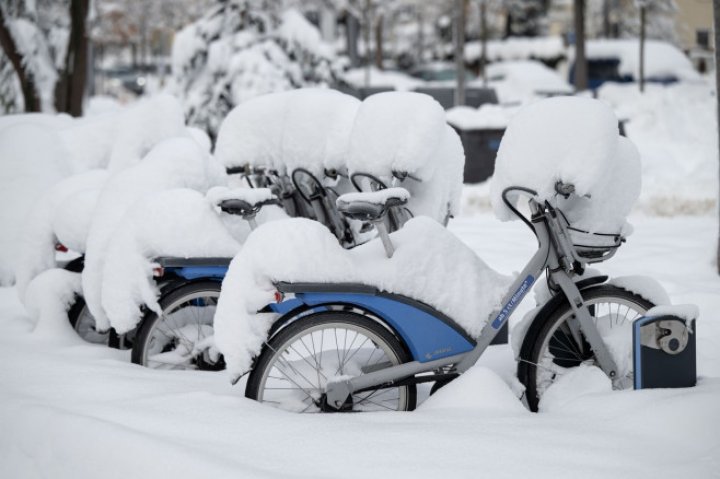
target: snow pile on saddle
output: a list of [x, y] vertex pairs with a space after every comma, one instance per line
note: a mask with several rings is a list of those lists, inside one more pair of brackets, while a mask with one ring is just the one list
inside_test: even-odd
[[445, 112], [437, 101], [427, 95], [410, 92], [387, 92], [370, 96], [361, 104], [352, 132], [348, 149], [348, 170], [352, 173], [360, 172], [372, 174], [390, 183], [395, 173], [406, 174], [410, 177], [401, 184], [412, 194], [407, 207], [416, 215], [426, 215], [444, 223], [448, 215], [457, 215], [459, 208], [464, 162], [464, 152], [459, 138], [453, 129], [446, 124]]
[[441, 222], [458, 213], [464, 163], [464, 153], [459, 137], [446, 123], [443, 108], [428, 95], [406, 92], [388, 92], [371, 96], [361, 103], [353, 97], [332, 90], [304, 89], [259, 97], [241, 104], [230, 113], [220, 128], [215, 155], [226, 168], [246, 165], [270, 167], [282, 173], [289, 173], [298, 168], [305, 168], [322, 179], [324, 169], [373, 174], [390, 187], [394, 173], [410, 175], [401, 185], [412, 193], [408, 208], [416, 215], [427, 215]]
[[317, 175], [321, 175], [324, 169], [340, 169], [344, 167], [346, 147], [360, 101], [353, 97], [330, 89], [301, 89], [261, 96], [247, 101], [234, 108], [220, 126], [215, 153], [216, 157], [225, 167], [252, 166], [270, 167], [282, 173], [289, 172], [300, 167], [305, 168]]
[[492, 311], [497, 308], [511, 279], [492, 270], [467, 246], [436, 222], [426, 217], [417, 217], [407, 222], [403, 228], [390, 236], [396, 249], [394, 256], [388, 259], [380, 241], [376, 239], [351, 250], [344, 250], [333, 235], [321, 224], [305, 219], [292, 219], [264, 224], [248, 237], [241, 252], [233, 259], [224, 282], [215, 320], [215, 342], [224, 355], [231, 375], [235, 377], [247, 371], [254, 356], [258, 354], [276, 314], [256, 312], [274, 300], [275, 282], [353, 282], [374, 286], [381, 290], [404, 295], [425, 302], [452, 318], [472, 336], [477, 337]]
[[[535, 190], [541, 200], [546, 200], [562, 209], [573, 227], [594, 232], [616, 233], [623, 230], [626, 218], [640, 193], [640, 163], [638, 151], [629, 140], [619, 135], [617, 118], [608, 106], [597, 100], [575, 97], [557, 97], [534, 103], [522, 109], [511, 121], [502, 139], [491, 185], [491, 198], [496, 215], [503, 221], [516, 218], [502, 200], [502, 193], [505, 188], [519, 186]], [[577, 195], [565, 200], [556, 193], [555, 186], [558, 181], [573, 184]], [[510, 194], [511, 202], [517, 204], [518, 197]]]

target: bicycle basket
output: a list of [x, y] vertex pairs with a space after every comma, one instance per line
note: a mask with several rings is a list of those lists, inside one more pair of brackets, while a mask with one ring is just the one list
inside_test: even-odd
[[607, 259], [614, 254], [624, 241], [623, 235], [616, 233], [591, 233], [568, 225], [567, 228], [571, 242], [575, 250], [576, 255], [580, 258], [590, 262], [598, 262]]

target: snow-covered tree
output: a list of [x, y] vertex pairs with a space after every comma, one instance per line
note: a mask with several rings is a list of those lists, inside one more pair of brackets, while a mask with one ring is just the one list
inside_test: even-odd
[[322, 41], [318, 30], [313, 26], [295, 9], [284, 10], [279, 2], [271, 2], [244, 0], [221, 0], [205, 16], [178, 32], [173, 45], [172, 63], [174, 83], [178, 93], [183, 98], [189, 123], [204, 129], [211, 135], [215, 135], [223, 118], [236, 105], [257, 95], [307, 86], [326, 86], [337, 82], [341, 70], [330, 46]]
[[62, 111], [77, 115], [81, 114], [87, 68], [87, 45], [86, 22], [89, 10], [89, 0], [6, 0], [0, 4], [0, 43], [5, 58], [0, 63], [12, 65], [22, 96], [23, 108], [27, 111]]

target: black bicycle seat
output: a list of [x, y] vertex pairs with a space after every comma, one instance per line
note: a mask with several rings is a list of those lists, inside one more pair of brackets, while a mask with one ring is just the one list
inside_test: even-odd
[[357, 220], [374, 222], [379, 220], [387, 213], [390, 208], [403, 205], [407, 203], [407, 192], [404, 194], [397, 192], [397, 196], [390, 192], [390, 195], [380, 199], [376, 196], [378, 192], [360, 192], [340, 196], [337, 201], [338, 211], [351, 218]]
[[254, 205], [246, 201], [234, 198], [221, 201], [218, 205], [222, 211], [229, 214], [243, 216], [243, 217], [254, 216], [260, 208], [260, 205]]
[[386, 214], [387, 210], [386, 206], [374, 203], [359, 201], [355, 201], [351, 202], [338, 202], [338, 210], [344, 215], [352, 219], [363, 221], [368, 221], [372, 222], [381, 219]]

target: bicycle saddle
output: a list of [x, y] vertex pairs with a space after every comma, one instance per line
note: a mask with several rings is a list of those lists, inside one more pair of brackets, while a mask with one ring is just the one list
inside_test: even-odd
[[221, 201], [218, 205], [222, 211], [229, 214], [243, 216], [243, 217], [256, 215], [260, 207], [240, 199], [233, 198]]
[[401, 206], [407, 203], [410, 194], [404, 188], [389, 188], [387, 189], [371, 192], [366, 192], [350, 193], [342, 195], [337, 199], [337, 206], [339, 211], [346, 216], [356, 220], [373, 222], [378, 221], [386, 215], [389, 209], [397, 206]]

